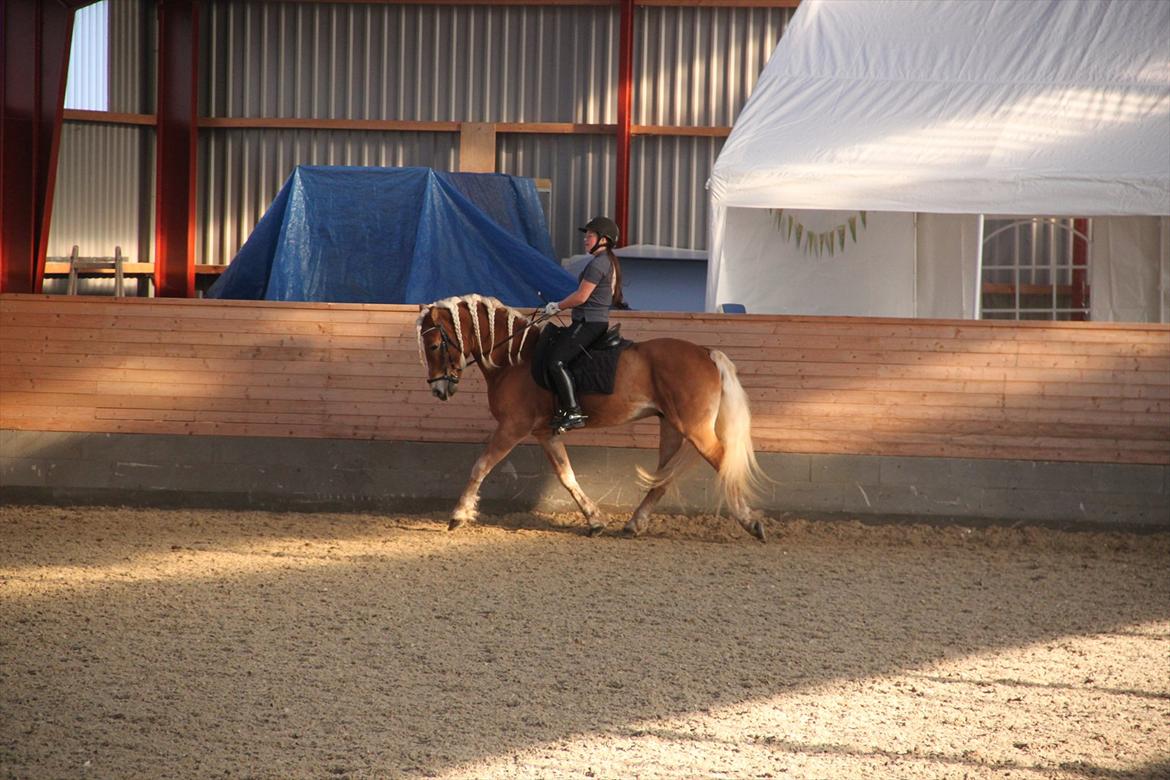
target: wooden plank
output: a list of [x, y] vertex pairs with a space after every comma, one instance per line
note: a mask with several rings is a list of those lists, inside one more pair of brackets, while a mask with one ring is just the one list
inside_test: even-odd
[[611, 135], [617, 132], [617, 124], [599, 124], [556, 122], [498, 122], [493, 124], [497, 133], [516, 134], [591, 135]]
[[[1166, 453], [1126, 449], [1100, 444], [1078, 449], [1058, 449], [1016, 446], [1010, 443], [980, 444], [949, 443], [943, 438], [914, 437], [904, 441], [872, 440], [852, 434], [835, 436], [820, 436], [814, 439], [777, 437], [771, 442], [757, 448], [762, 451], [916, 455], [943, 457], [1004, 458], [1082, 462], [1105, 462], [1161, 464], [1166, 462]], [[97, 432], [256, 436], [291, 436], [307, 438], [334, 438], [354, 435], [355, 431], [343, 428], [225, 423], [178, 423], [174, 422], [61, 420], [56, 417], [15, 421], [0, 416], [0, 427], [34, 430], [93, 431]], [[471, 440], [464, 425], [457, 430], [428, 427], [404, 427], [379, 424], [356, 431], [360, 438], [395, 440], [467, 442]], [[573, 443], [583, 445], [653, 448], [657, 445], [653, 436], [614, 429], [603, 433], [574, 435]], [[481, 441], [486, 434], [484, 430], [473, 440]]]
[[[99, 361], [102, 354], [157, 356], [160, 346], [157, 340], [149, 341], [143, 336], [135, 336], [129, 343], [122, 342], [120, 332], [97, 329], [83, 329], [92, 334], [104, 334], [105, 338], [78, 341], [82, 329], [68, 329], [69, 336], [50, 338], [45, 336], [45, 328], [29, 333], [17, 331], [0, 339], [8, 351], [90, 355]], [[309, 339], [294, 339], [299, 343], [311, 344], [326, 355], [332, 350], [358, 349], [365, 348], [388, 360], [418, 363], [418, 349], [414, 339], [312, 333]], [[911, 367], [922, 364], [922, 360], [900, 353], [883, 360], [883, 353], [840, 352], [802, 351], [785, 351], [774, 356], [773, 361], [789, 364], [804, 363], [811, 365], [895, 365]], [[1090, 368], [1162, 372], [1161, 359], [1125, 359], [1119, 362], [1102, 361]], [[1013, 359], [994, 360], [957, 354], [945, 364], [952, 367], [991, 367], [1014, 368]], [[269, 346], [242, 345], [236, 350], [239, 357], [262, 359], [263, 353]], [[224, 347], [221, 343], [188, 347], [192, 358], [211, 353], [203, 351]], [[768, 366], [770, 361], [748, 361], [739, 356], [737, 362], [744, 373], [757, 373], [745, 367]], [[290, 346], [282, 345], [275, 348], [286, 354]], [[1043, 365], [1038, 368], [1063, 368], [1057, 365]], [[274, 325], [269, 331], [277, 334], [281, 329]], [[1078, 367], [1071, 358], [1072, 367]]]
[[234, 300], [217, 299], [126, 298], [117, 300], [101, 297], [67, 297], [45, 294], [18, 294], [2, 293], [0, 297], [0, 313], [19, 310], [40, 312], [46, 309], [80, 311], [96, 308], [107, 313], [112, 312], [131, 316], [136, 312], [147, 312], [157, 309], [188, 318], [202, 318], [213, 319], [224, 315], [223, 310], [234, 310], [258, 317], [276, 317], [282, 319], [326, 319], [333, 321], [352, 319], [363, 321], [372, 316], [398, 318], [413, 323], [419, 314], [419, 307], [388, 304], [370, 304]]
[[386, 120], [378, 119], [333, 119], [311, 118], [257, 117], [200, 117], [197, 126], [202, 129], [294, 129], [317, 130], [342, 130], [396, 132], [440, 132], [459, 133], [461, 123], [456, 121]]
[[63, 117], [65, 121], [143, 126], [148, 127], [154, 127], [157, 123], [157, 117], [153, 114], [125, 113], [76, 109], [63, 109]]
[[460, 130], [459, 154], [458, 170], [464, 172], [494, 173], [496, 169], [496, 130], [492, 123], [462, 122]]
[[[755, 412], [755, 435], [760, 451], [805, 451], [1170, 464], [1170, 328], [926, 322], [863, 318], [745, 318], [620, 314], [626, 334], [677, 334], [723, 349], [736, 361]], [[0, 296], [0, 425], [26, 429], [85, 430], [461, 441], [480, 441], [495, 426], [486, 409], [485, 383], [472, 369], [458, 398], [443, 405], [428, 395], [415, 344], [416, 307], [254, 302], [143, 301], [135, 303], [26, 296]], [[651, 421], [610, 431], [575, 433], [573, 442], [653, 448], [657, 426]]]
[[725, 138], [729, 136], [731, 130], [730, 126], [689, 126], [667, 125], [632, 125], [630, 131], [632, 135], [680, 137], [692, 137]]
[[[178, 372], [187, 371], [215, 375], [216, 382], [226, 379], [218, 374], [240, 374], [245, 383], [250, 376], [299, 374], [309, 376], [363, 376], [378, 379], [416, 376], [421, 382], [424, 373], [413, 350], [324, 350], [312, 351], [259, 348], [222, 357], [162, 356], [106, 349], [89, 353], [76, 345], [40, 344], [35, 342], [1, 341], [0, 365], [12, 366], [12, 376], [20, 375], [18, 366], [30, 372], [41, 366], [49, 377], [62, 373], [52, 369], [75, 369], [132, 371]], [[908, 375], [879, 376], [873, 371], [856, 372], [834, 365], [809, 374], [797, 370], [780, 374], [763, 374], [773, 366], [764, 365], [760, 372], [741, 370], [741, 379], [751, 395], [762, 390], [830, 390], [859, 392], [944, 393], [981, 396], [1062, 397], [1084, 395], [1102, 397], [1162, 399], [1170, 396], [1170, 388], [1157, 371], [1141, 376], [1131, 373], [1122, 374], [1129, 381], [1121, 382], [1111, 379], [1093, 382], [1068, 383], [1062, 375], [1049, 382], [1010, 377], [993, 379], [955, 379], [956, 369], [933, 369], [933, 378], [916, 371]], [[133, 373], [118, 373], [119, 378], [130, 379]], [[346, 360], [351, 352], [362, 360]], [[1106, 377], [1113, 377], [1117, 372], [1103, 372]]]
[[[153, 275], [154, 269], [154, 262], [123, 262], [123, 272], [127, 275]], [[47, 260], [45, 264], [45, 277], [67, 276], [69, 272], [69, 261]], [[223, 264], [195, 264], [195, 272], [197, 276], [217, 276], [222, 274], [228, 266]], [[100, 268], [98, 269], [87, 269], [81, 273], [87, 274], [93, 274], [114, 275], [114, 268]]]
[[[848, 350], [772, 350], [764, 360], [755, 350], [727, 347], [723, 350], [736, 362], [742, 374], [763, 373], [786, 373], [792, 365], [804, 366], [809, 374], [818, 366], [861, 365], [923, 367], [922, 377], [940, 368], [1002, 368], [1004, 372], [984, 372], [984, 378], [1007, 379], [1038, 378], [1038, 371], [1079, 371], [1082, 379], [1090, 379], [1098, 372], [1108, 373], [1112, 382], [1124, 373], [1140, 383], [1148, 376], [1164, 376], [1170, 369], [1170, 356], [1146, 355], [1113, 357], [1103, 356], [1068, 356], [971, 355], [958, 350], [950, 354]], [[7, 315], [0, 315], [3, 334], [15, 341], [68, 342], [84, 339], [107, 342], [154, 340], [154, 331], [165, 330], [176, 334], [190, 331], [197, 326], [179, 318], [139, 318], [128, 328], [118, 317], [26, 315], [34, 319], [18, 324]], [[356, 326], [337, 334], [330, 323], [310, 322], [285, 323], [242, 320], [220, 320], [223, 332], [197, 330], [210, 344], [236, 338], [245, 333], [282, 335], [276, 346], [283, 348], [336, 348], [416, 351], [414, 334], [357, 335], [378, 333], [377, 327]]]

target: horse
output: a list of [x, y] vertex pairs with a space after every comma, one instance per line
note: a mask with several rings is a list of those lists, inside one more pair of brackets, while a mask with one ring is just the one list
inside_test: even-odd
[[[761, 514], [751, 508], [768, 479], [759, 466], [751, 441], [751, 418], [747, 396], [727, 355], [677, 338], [656, 338], [633, 344], [621, 352], [612, 394], [583, 394], [580, 400], [590, 428], [613, 426], [652, 416], [660, 418], [658, 469], [652, 473], [638, 469], [647, 493], [623, 529], [634, 537], [644, 532], [650, 512], [671, 484], [699, 455], [715, 469], [721, 497], [743, 529], [762, 542], [766, 537]], [[587, 521], [589, 537], [599, 535], [606, 527], [597, 507], [578, 485], [561, 435], [554, 434], [550, 424], [555, 408], [555, 394], [540, 387], [532, 377], [530, 363], [546, 319], [531, 318], [491, 297], [469, 294], [421, 305], [416, 324], [419, 355], [434, 397], [444, 401], [453, 396], [470, 361], [478, 365], [486, 381], [489, 409], [498, 424], [477, 461], [447, 525], [452, 531], [476, 518], [480, 485], [489, 473], [518, 443], [531, 434], [542, 447], [562, 484], [572, 497]]]

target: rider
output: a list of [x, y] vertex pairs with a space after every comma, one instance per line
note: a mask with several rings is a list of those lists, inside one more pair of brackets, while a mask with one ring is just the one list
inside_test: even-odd
[[564, 309], [572, 309], [572, 324], [558, 338], [549, 356], [548, 363], [549, 378], [558, 395], [559, 409], [552, 421], [552, 428], [559, 432], [584, 427], [586, 419], [577, 400], [573, 379], [566, 366], [607, 330], [610, 308], [627, 308], [622, 296], [620, 263], [612, 250], [619, 237], [618, 225], [609, 217], [597, 216], [579, 229], [584, 235], [584, 248], [592, 257], [579, 276], [579, 287], [562, 301], [551, 302], [544, 307], [544, 312], [551, 316]]

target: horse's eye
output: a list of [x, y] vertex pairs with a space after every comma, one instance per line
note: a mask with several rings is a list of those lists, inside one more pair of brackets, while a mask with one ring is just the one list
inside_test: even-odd
[[433, 344], [427, 348], [431, 351], [436, 351], [440, 348], [438, 344]]

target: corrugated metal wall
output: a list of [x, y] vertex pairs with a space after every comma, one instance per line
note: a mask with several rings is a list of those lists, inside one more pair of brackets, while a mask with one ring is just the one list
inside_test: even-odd
[[[204, 5], [201, 14], [201, 111], [205, 116], [607, 124], [617, 122], [617, 6], [465, 6], [232, 2], [218, 0]], [[453, 168], [457, 163], [457, 134], [218, 128], [200, 131], [197, 262], [228, 263], [296, 164], [413, 165]], [[793, 10], [638, 6], [636, 10], [634, 124], [728, 126], [743, 105]], [[723, 139], [637, 135], [632, 143], [630, 240], [699, 249], [706, 246], [706, 180]], [[578, 249], [575, 227], [584, 217], [614, 210], [616, 147], [613, 134], [501, 134], [496, 139], [500, 171], [553, 181], [553, 204], [549, 219], [556, 250], [564, 257]], [[152, 132], [140, 131], [135, 160], [98, 153], [99, 139], [80, 139], [96, 126], [69, 136], [78, 149], [62, 159], [61, 178], [94, 213], [80, 222], [72, 214], [83, 204], [60, 200], [53, 228], [54, 248], [80, 242], [91, 221], [117, 223], [118, 212], [103, 181], [142, 165]], [[153, 110], [153, 5], [142, 0], [112, 0], [111, 35], [120, 58], [112, 62], [111, 111]], [[138, 191], [139, 220], [152, 218], [151, 192]]]
[[616, 60], [608, 43], [617, 37], [617, 12], [609, 7], [563, 7], [301, 4], [237, 3], [209, 2], [202, 26], [207, 80], [205, 112], [214, 117], [293, 117], [494, 122], [546, 121], [597, 123], [616, 122]]
[[62, 130], [58, 175], [54, 196], [53, 219], [48, 253], [51, 258], [68, 256], [72, 246], [78, 245], [81, 256], [113, 256], [115, 246], [122, 246], [123, 254], [135, 262], [148, 261], [152, 255], [153, 223], [149, 208], [144, 209], [143, 204], [153, 202], [153, 130], [143, 127], [66, 122]]
[[308, 130], [215, 129], [201, 131], [199, 150], [196, 256], [206, 263], [228, 263], [244, 242], [296, 165], [401, 166], [424, 166], [452, 171], [458, 162], [458, 133], [398, 133]]
[[[154, 193], [154, 130], [148, 127], [65, 121], [62, 130], [48, 256], [67, 257], [75, 244], [82, 256], [111, 256], [118, 245], [132, 262], [147, 262], [153, 259]], [[121, 113], [151, 113], [154, 105], [154, 59], [146, 54], [154, 51], [157, 38], [153, 3], [142, 0], [108, 0], [109, 59], [108, 78], [109, 111]], [[112, 282], [85, 279], [81, 291], [96, 291], [112, 286]], [[86, 34], [81, 28], [74, 35]]]
[[108, 24], [108, 15], [104, 7], [105, 3], [101, 2], [77, 9], [74, 15], [72, 43], [68, 68], [65, 107], [77, 109], [103, 111], [108, 109], [109, 97], [108, 92], [109, 88], [106, 73], [108, 69], [108, 46], [103, 43], [109, 39]]
[[745, 102], [792, 14], [792, 9], [665, 7], [648, 6], [636, 8], [635, 22], [633, 124], [658, 125], [730, 126]]

